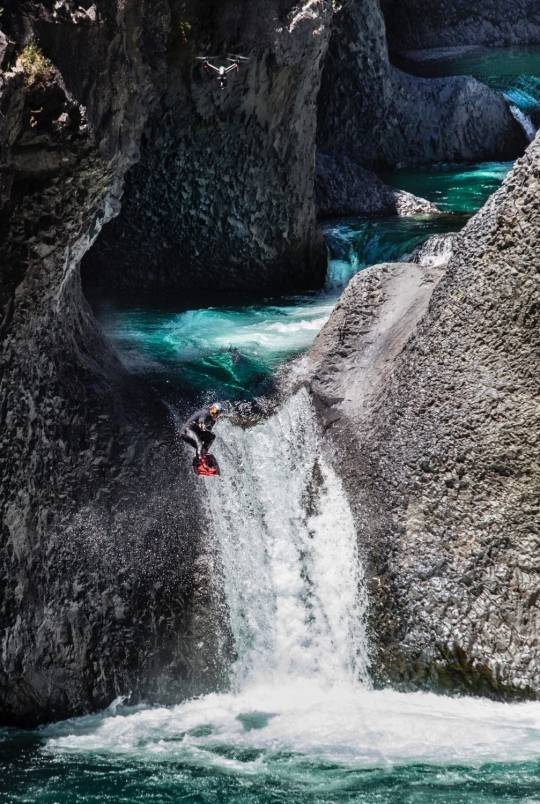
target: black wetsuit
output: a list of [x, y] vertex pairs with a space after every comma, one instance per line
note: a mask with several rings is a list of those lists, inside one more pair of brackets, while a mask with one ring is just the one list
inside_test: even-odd
[[[211, 415], [207, 409], [203, 409], [192, 415], [184, 425], [180, 434], [182, 439], [196, 449], [198, 459], [201, 460], [209, 449], [216, 437], [211, 431], [217, 421]], [[198, 425], [204, 424], [204, 430]]]

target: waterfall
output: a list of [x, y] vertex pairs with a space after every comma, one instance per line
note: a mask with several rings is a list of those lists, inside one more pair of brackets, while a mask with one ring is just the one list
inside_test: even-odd
[[533, 122], [527, 114], [517, 106], [512, 104], [510, 108], [511, 113], [523, 129], [529, 142], [532, 142], [535, 138], [537, 129]]
[[240, 690], [253, 683], [285, 683], [300, 679], [316, 679], [324, 683], [348, 682], [368, 684], [368, 662], [364, 624], [367, 605], [353, 519], [341, 482], [321, 453], [316, 417], [308, 393], [303, 389], [285, 403], [280, 412], [257, 426], [244, 429], [225, 421], [219, 425], [220, 437], [215, 448], [223, 478], [205, 480], [211, 514], [220, 546], [231, 625], [238, 657], [232, 672], [233, 689]]
[[[353, 520], [341, 483], [322, 453], [315, 414], [305, 389], [285, 402], [279, 413], [246, 430], [227, 421], [220, 422], [215, 447], [223, 478], [201, 478], [217, 536], [237, 657], [232, 672], [232, 691], [198, 697], [169, 708], [143, 705], [125, 707], [117, 700], [106, 712], [55, 724], [40, 731], [44, 761], [54, 780], [60, 763], [69, 763], [70, 779], [79, 762], [81, 783], [131, 779], [134, 790], [149, 783], [156, 801], [287, 802], [388, 801], [388, 774], [406, 781], [407, 768], [414, 768], [413, 790], [427, 778], [417, 797], [402, 795], [414, 804], [433, 800], [433, 779], [442, 778], [443, 792], [454, 778], [458, 789], [470, 791], [470, 778], [480, 763], [536, 762], [540, 753], [540, 703], [508, 705], [485, 700], [370, 689], [364, 624], [367, 606]], [[524, 766], [492, 765], [490, 773], [497, 784], [515, 766], [514, 780], [522, 777]], [[392, 787], [393, 801], [406, 787]], [[535, 775], [532, 790], [539, 785]]]

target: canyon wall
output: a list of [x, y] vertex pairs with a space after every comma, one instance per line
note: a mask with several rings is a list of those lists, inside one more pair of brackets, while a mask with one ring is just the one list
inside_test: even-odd
[[[334, 8], [321, 0], [296, 5], [286, 0], [258, 0], [254, 2], [115, 0], [4, 0], [0, 41], [1, 74], [0, 352], [0, 515], [0, 723], [28, 725], [102, 708], [118, 695], [167, 703], [220, 686], [229, 649], [227, 619], [201, 497], [168, 408], [126, 372], [92, 315], [81, 289], [80, 264], [84, 258], [87, 286], [205, 291], [287, 289], [321, 285], [326, 262], [322, 239], [315, 226], [313, 196], [317, 95]], [[375, 164], [422, 145], [422, 159], [444, 153], [465, 158], [475, 138], [490, 136], [484, 155], [512, 155], [521, 142], [504, 103], [475, 82], [441, 83], [434, 95], [416, 78], [408, 85], [391, 82], [379, 7], [369, 1], [349, 7], [343, 47], [336, 40], [324, 92], [326, 120], [320, 142], [347, 152], [358, 162]], [[195, 54], [212, 50], [222, 58], [230, 49], [250, 56], [224, 93], [194, 65]], [[386, 103], [380, 105], [388, 127], [383, 130], [374, 111], [388, 94], [401, 93], [401, 108], [430, 96], [422, 136]], [[425, 149], [430, 124], [434, 143], [450, 110], [467, 127], [465, 136], [449, 125], [449, 147]], [[386, 601], [405, 610], [396, 562]], [[353, 94], [349, 78], [359, 66], [374, 77]], [[336, 52], [348, 71], [328, 95]], [[480, 120], [468, 123], [471, 104], [483, 110]], [[435, 103], [442, 103], [443, 117], [432, 123]], [[390, 622], [386, 645], [397, 645]], [[353, 133], [364, 110], [366, 128]], [[388, 656], [380, 661], [396, 677]]]
[[[145, 132], [140, 161], [127, 178], [121, 214], [107, 227], [85, 261], [83, 272], [87, 284], [128, 287], [197, 289], [210, 294], [218, 290], [267, 291], [321, 286], [326, 270], [326, 254], [322, 237], [316, 226], [313, 195], [316, 104], [332, 12], [323, 0], [298, 5], [291, 13], [289, 3], [217, 3], [211, 16], [205, 3], [182, 3], [182, 34], [173, 28], [175, 39], [169, 46], [167, 65], [167, 90]], [[227, 50], [250, 58], [230, 76], [228, 88], [221, 90], [211, 69], [206, 73], [195, 55], [218, 52], [213, 64], [224, 64]], [[173, 12], [173, 25], [180, 25]]]
[[[80, 262], [90, 250], [87, 273], [95, 285], [174, 287], [208, 290], [307, 286], [322, 282], [327, 262], [322, 237], [316, 228], [313, 192], [317, 92], [332, 10], [323, 0], [295, 5], [290, 2], [183, 2], [7, 0], [1, 19], [0, 131], [2, 143], [0, 234], [1, 465], [0, 722], [27, 725], [102, 708], [118, 695], [169, 703], [220, 685], [229, 648], [227, 619], [201, 494], [189, 467], [190, 457], [177, 440], [172, 414], [150, 388], [143, 388], [127, 373], [93, 317], [81, 289]], [[223, 92], [202, 74], [194, 56], [211, 49], [222, 59], [229, 50], [248, 52], [251, 59]]]
[[513, 117], [507, 103], [501, 95], [470, 76], [435, 79], [424, 79], [407, 75], [389, 64], [384, 21], [378, 0], [347, 0], [336, 14], [320, 92], [318, 115], [318, 148], [325, 154], [338, 158], [344, 155], [361, 166], [373, 169], [415, 163], [503, 160], [514, 159], [522, 153], [528, 143], [525, 134]]
[[471, 3], [466, 0], [380, 0], [386, 23], [389, 48], [396, 52], [412, 49], [435, 48], [453, 46], [498, 46], [540, 43], [540, 8], [537, 0], [514, 0], [507, 2], [496, 0], [484, 0], [480, 3]]
[[[97, 325], [80, 289], [79, 263], [106, 221], [118, 211], [123, 175], [138, 157], [138, 143], [151, 107], [162, 94], [169, 15], [167, 4], [127, 2], [121, 6], [105, 1], [82, 10], [69, 4], [6, 3], [1, 25], [18, 46], [5, 49], [1, 91], [3, 138], [3, 207], [0, 215], [2, 275], [0, 426], [1, 461], [0, 602], [0, 722], [27, 725], [102, 708], [120, 694], [174, 701], [218, 684], [227, 637], [219, 610], [218, 568], [211, 566], [203, 511], [166, 407], [128, 376]], [[33, 37], [39, 38], [43, 53], [22, 46]]]
[[347, 466], [344, 482], [355, 505], [360, 544], [370, 568], [371, 630], [377, 681], [457, 692], [479, 693], [502, 698], [537, 696], [540, 690], [538, 578], [538, 503], [540, 487], [538, 372], [540, 351], [539, 322], [540, 142], [537, 138], [494, 196], [452, 242], [453, 254], [443, 279], [422, 277], [420, 265], [374, 267], [354, 278], [310, 353], [313, 364], [312, 386], [337, 467]]

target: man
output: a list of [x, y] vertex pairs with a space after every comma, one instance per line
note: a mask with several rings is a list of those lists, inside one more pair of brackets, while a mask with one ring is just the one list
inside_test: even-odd
[[195, 448], [197, 457], [199, 461], [199, 466], [205, 467], [206, 463], [206, 456], [212, 444], [216, 437], [211, 431], [219, 417], [223, 414], [223, 405], [218, 402], [210, 406], [209, 408], [198, 411], [190, 417], [183, 427], [180, 434], [183, 441]]

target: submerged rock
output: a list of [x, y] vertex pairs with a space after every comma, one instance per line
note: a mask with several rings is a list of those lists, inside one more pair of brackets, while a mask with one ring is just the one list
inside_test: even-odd
[[359, 539], [371, 568], [372, 636], [376, 651], [375, 663], [379, 681], [510, 698], [540, 694], [538, 535], [538, 497], [540, 489], [538, 378], [540, 371], [539, 205], [540, 143], [538, 137], [493, 197], [456, 238], [447, 272], [434, 290], [426, 313], [412, 329], [411, 318], [398, 294], [393, 308], [387, 288], [392, 286], [391, 270], [406, 274], [409, 268], [377, 268], [352, 282], [310, 353], [315, 365], [312, 383], [335, 455], [356, 510]]
[[410, 193], [386, 185], [372, 172], [361, 167], [343, 155], [331, 157], [319, 152], [316, 159], [315, 190], [317, 210], [320, 217], [356, 215], [392, 215], [435, 214], [440, 211], [435, 205], [425, 199], [417, 197]]

